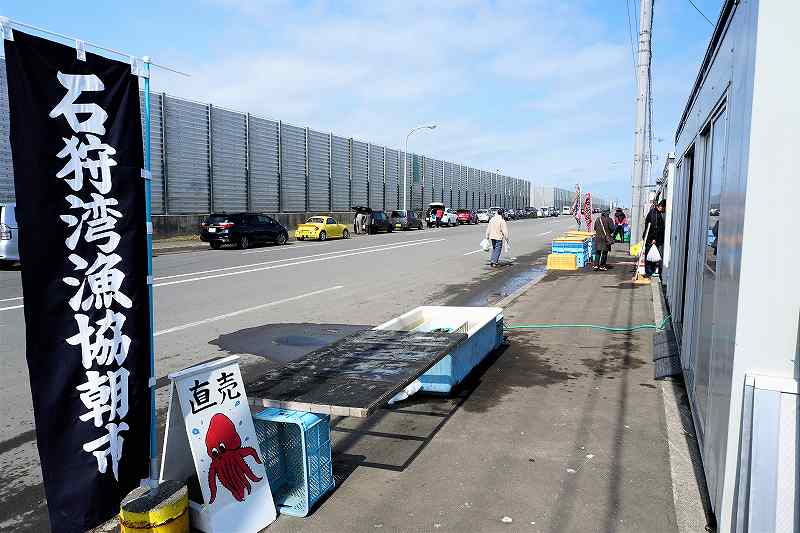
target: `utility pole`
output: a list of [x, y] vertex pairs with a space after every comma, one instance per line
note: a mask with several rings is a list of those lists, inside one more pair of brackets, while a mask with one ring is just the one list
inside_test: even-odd
[[641, 0], [639, 42], [637, 68], [637, 89], [636, 112], [635, 147], [632, 181], [631, 226], [631, 244], [638, 241], [642, 232], [643, 209], [645, 201], [643, 194], [645, 179], [649, 179], [650, 159], [651, 154], [646, 150], [649, 127], [649, 117], [651, 53], [652, 16], [654, 0]]

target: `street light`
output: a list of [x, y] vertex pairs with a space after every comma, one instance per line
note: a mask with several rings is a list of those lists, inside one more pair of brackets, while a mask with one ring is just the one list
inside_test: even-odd
[[424, 129], [428, 129], [433, 130], [438, 126], [435, 123], [430, 125], [424, 125], [413, 128], [406, 136], [405, 141], [404, 161], [403, 168], [403, 210], [406, 211], [407, 209], [407, 195], [408, 191], [407, 186], [407, 168], [408, 146], [408, 140], [411, 135], [417, 131]]

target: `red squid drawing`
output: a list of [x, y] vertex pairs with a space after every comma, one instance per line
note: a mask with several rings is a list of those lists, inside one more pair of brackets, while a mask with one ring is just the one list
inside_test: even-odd
[[261, 460], [253, 447], [241, 447], [241, 439], [236, 430], [234, 423], [224, 414], [218, 413], [211, 418], [205, 440], [208, 455], [211, 459], [208, 477], [208, 482], [211, 494], [209, 503], [213, 503], [216, 497], [216, 477], [218, 477], [222, 485], [229, 490], [232, 496], [238, 501], [244, 501], [246, 489], [247, 494], [251, 494], [251, 485], [248, 478], [254, 482], [261, 481], [261, 477], [256, 476], [244, 460], [245, 456], [252, 456], [257, 463], [261, 464]]

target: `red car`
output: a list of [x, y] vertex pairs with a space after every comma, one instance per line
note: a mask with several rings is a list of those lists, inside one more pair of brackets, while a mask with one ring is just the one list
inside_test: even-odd
[[457, 218], [458, 224], [478, 224], [477, 214], [475, 211], [466, 209], [457, 209]]

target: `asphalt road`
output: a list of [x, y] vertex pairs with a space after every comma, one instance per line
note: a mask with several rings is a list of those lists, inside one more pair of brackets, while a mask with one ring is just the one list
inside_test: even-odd
[[[298, 242], [280, 247], [267, 246], [243, 250], [199, 251], [158, 256], [154, 261], [157, 368], [159, 380], [158, 407], [161, 414], [166, 409], [166, 374], [213, 357], [240, 354], [245, 382], [257, 375], [259, 370], [297, 357], [357, 329], [378, 324], [419, 305], [489, 305], [541, 273], [552, 236], [574, 226], [572, 217], [511, 221], [510, 230], [515, 262], [490, 270], [486, 253], [478, 249], [486, 225], [422, 230], [323, 242]], [[48, 531], [47, 518], [36, 444], [26, 361], [22, 291], [19, 271], [0, 271], [0, 358], [4, 368], [0, 376], [0, 459], [0, 531]]]

